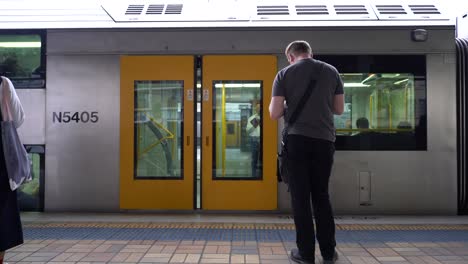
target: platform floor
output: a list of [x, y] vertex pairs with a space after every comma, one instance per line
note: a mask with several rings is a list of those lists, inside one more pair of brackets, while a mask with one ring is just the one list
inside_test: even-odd
[[[22, 216], [26, 242], [20, 246], [7, 252], [6, 259], [8, 263], [206, 263], [290, 263], [288, 255], [291, 248], [295, 247], [295, 232], [291, 217], [280, 215], [172, 214], [66, 214], [24, 213]], [[411, 216], [342, 216], [336, 218], [338, 250], [340, 257], [338, 263], [365, 264], [392, 263], [435, 264], [468, 264], [468, 218], [455, 216], [450, 217], [434, 216], [415, 217]], [[316, 251], [316, 263], [321, 263], [320, 253]]]

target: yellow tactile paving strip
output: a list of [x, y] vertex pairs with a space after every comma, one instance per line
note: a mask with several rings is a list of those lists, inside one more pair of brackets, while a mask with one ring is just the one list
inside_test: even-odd
[[[186, 228], [199, 229], [249, 229], [272, 230], [290, 230], [294, 229], [294, 224], [250, 224], [228, 223], [159, 223], [155, 222], [147, 223], [143, 222], [139, 223], [124, 223], [88, 222], [52, 222], [36, 223], [24, 223], [23, 227], [30, 228], [146, 228], [169, 229], [182, 229]], [[422, 224], [343, 224], [337, 224], [335, 229], [346, 231], [372, 230], [377, 231], [408, 230], [422, 231], [427, 230], [468, 230], [468, 224], [464, 225], [457, 224], [455, 225], [446, 225], [432, 224], [428, 225]]]

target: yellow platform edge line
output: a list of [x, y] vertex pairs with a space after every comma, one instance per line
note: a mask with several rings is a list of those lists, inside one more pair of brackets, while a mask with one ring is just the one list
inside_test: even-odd
[[[166, 229], [245, 229], [250, 230], [254, 229], [263, 230], [294, 230], [294, 224], [271, 224], [227, 223], [165, 223], [153, 222], [131, 223], [114, 223], [92, 222], [55, 222], [35, 223], [23, 223], [24, 228], [134, 228], [151, 229], [149, 228]], [[347, 231], [395, 231], [399, 230], [406, 231], [417, 231], [440, 230], [468, 230], [468, 224], [432, 224], [375, 224], [336, 224], [336, 230]]]

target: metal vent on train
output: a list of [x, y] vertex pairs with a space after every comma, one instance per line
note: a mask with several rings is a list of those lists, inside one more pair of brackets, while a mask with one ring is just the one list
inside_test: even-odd
[[367, 15], [369, 14], [365, 6], [366, 5], [334, 5], [335, 11], [337, 15]]
[[126, 10], [125, 15], [140, 15], [142, 12], [144, 8], [144, 5], [129, 5]]
[[168, 4], [167, 6], [164, 14], [168, 14], [171, 15], [176, 14], [180, 14], [182, 13], [183, 5], [181, 4]]
[[257, 6], [257, 15], [289, 15], [289, 9], [287, 5], [277, 5], [273, 6]]
[[433, 5], [409, 5], [410, 8], [412, 12], [416, 15], [428, 15], [433, 14], [431, 15], [437, 14], [441, 14], [437, 8]]
[[376, 5], [376, 7], [379, 13], [383, 15], [402, 15], [407, 14], [407, 13], [403, 7], [404, 6], [398, 5]]
[[296, 10], [296, 14], [299, 15], [328, 15], [329, 13], [326, 5], [297, 5], [295, 6]]
[[147, 15], [161, 15], [163, 13], [164, 9], [164, 4], [160, 5], [149, 5], [149, 6], [146, 12]]

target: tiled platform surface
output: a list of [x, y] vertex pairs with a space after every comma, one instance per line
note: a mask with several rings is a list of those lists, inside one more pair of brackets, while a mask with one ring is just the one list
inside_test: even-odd
[[[22, 214], [26, 240], [24, 244], [8, 252], [6, 258], [7, 263], [208, 263], [291, 263], [288, 257], [289, 250], [295, 246], [295, 233], [291, 218], [279, 216], [219, 216], [193, 215], [189, 216], [145, 215], [94, 215], [72, 214]], [[338, 263], [365, 264], [392, 263], [435, 264], [468, 264], [468, 219], [464, 217], [338, 217], [337, 222], [337, 239], [340, 258]], [[321, 259], [317, 250], [316, 263], [320, 263]]]

